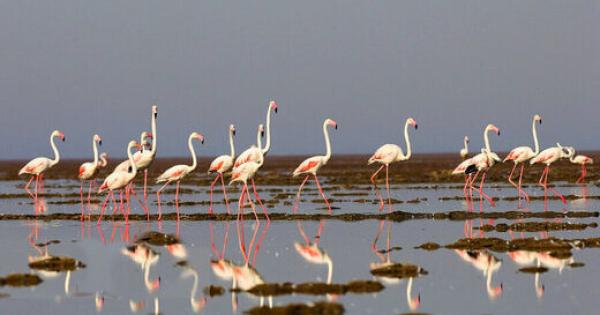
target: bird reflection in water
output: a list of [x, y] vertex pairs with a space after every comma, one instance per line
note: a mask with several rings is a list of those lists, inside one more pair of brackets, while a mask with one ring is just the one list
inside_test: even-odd
[[485, 282], [487, 294], [490, 299], [494, 300], [501, 296], [503, 292], [503, 284], [501, 283], [497, 286], [492, 286], [493, 278], [493, 274], [499, 270], [502, 264], [501, 260], [500, 260], [487, 251], [461, 250], [455, 250], [456, 254], [465, 262], [471, 265], [482, 272], [485, 277]]

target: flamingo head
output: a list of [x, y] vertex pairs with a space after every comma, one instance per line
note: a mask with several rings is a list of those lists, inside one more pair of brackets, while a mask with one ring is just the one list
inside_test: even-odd
[[99, 144], [101, 147], [102, 143], [102, 138], [97, 134], [95, 134], [93, 138], [93, 140]]
[[491, 288], [488, 292], [488, 295], [492, 300], [497, 298], [501, 296], [503, 292], [503, 283], [500, 283], [500, 285], [496, 287]]
[[272, 99], [269, 103], [269, 109], [272, 109], [276, 114], [278, 111], [278, 104], [273, 100]]
[[157, 110], [157, 105], [155, 104], [153, 105], [152, 106], [152, 113], [155, 119], [156, 118], [157, 118], [158, 113]]
[[264, 137], [264, 128], [263, 124], [259, 124], [258, 127], [258, 132], [260, 132], [261, 136], [261, 138]]
[[65, 136], [63, 132], [59, 130], [54, 130], [52, 133], [52, 137], [59, 137], [64, 143], [65, 139]]
[[191, 135], [191, 138], [199, 140], [203, 145], [204, 142], [204, 137], [201, 133], [195, 132], [194, 131]]
[[417, 310], [419, 308], [421, 301], [420, 292], [415, 298], [411, 298], [408, 303], [410, 310], [413, 311]]
[[159, 289], [160, 285], [160, 281], [161, 279], [159, 276], [157, 279], [153, 280], [150, 284], [149, 288], [148, 288], [150, 292], [154, 292], [155, 290]]
[[330, 126], [337, 130], [338, 129], [337, 122], [332, 119], [329, 118], [325, 120], [325, 124]]
[[101, 293], [97, 292], [95, 296], [95, 305], [96, 309], [98, 312], [102, 311], [104, 304], [104, 297]]
[[235, 136], [236, 132], [234, 124], [230, 124], [229, 129], [229, 130], [232, 134], [233, 135]]
[[470, 141], [469, 137], [467, 136], [466, 135], [464, 139], [466, 143], [469, 143]]
[[486, 130], [493, 131], [499, 136], [500, 134], [500, 129], [494, 125], [492, 124], [488, 124], [486, 128]]
[[406, 122], [408, 124], [412, 126], [416, 129], [418, 129], [418, 125], [415, 119], [411, 117], [409, 117]]
[[535, 114], [533, 118], [533, 119], [535, 122], [539, 122], [540, 126], [542, 124], [542, 120], [541, 115], [537, 114]]
[[546, 286], [542, 285], [538, 288], [536, 288], [536, 297], [539, 299], [543, 297], [545, 291], [545, 287]]
[[203, 298], [195, 299], [191, 299], [191, 303], [193, 311], [196, 313], [200, 312], [205, 306], [207, 301], [206, 298], [202, 297]]

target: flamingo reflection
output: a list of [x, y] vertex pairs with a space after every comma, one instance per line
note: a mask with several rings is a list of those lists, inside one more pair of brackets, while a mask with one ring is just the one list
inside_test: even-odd
[[501, 283], [497, 286], [492, 286], [493, 274], [499, 270], [502, 264], [501, 260], [500, 260], [488, 252], [484, 251], [455, 250], [456, 254], [466, 262], [470, 264], [477, 269], [483, 272], [483, 274], [486, 278], [485, 282], [487, 294], [492, 301], [501, 296], [503, 289], [503, 284]]
[[206, 303], [206, 298], [202, 297], [203, 298], [196, 298], [198, 285], [198, 278], [199, 280], [198, 272], [194, 269], [188, 266], [182, 273], [182, 278], [186, 278], [193, 277], [193, 284], [190, 293], [190, 304], [192, 308], [193, 312], [197, 313], [201, 311], [205, 307]]
[[150, 281], [150, 268], [157, 263], [161, 255], [147, 246], [143, 244], [137, 244], [122, 249], [121, 253], [131, 259], [136, 263], [140, 265], [144, 273], [144, 284], [149, 293], [156, 291], [160, 285], [160, 277]]

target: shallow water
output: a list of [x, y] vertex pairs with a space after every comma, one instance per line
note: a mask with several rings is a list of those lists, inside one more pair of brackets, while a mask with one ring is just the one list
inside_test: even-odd
[[[240, 247], [239, 226], [235, 221], [199, 221], [132, 222], [128, 225], [108, 219], [98, 227], [95, 222], [61, 221], [0, 221], [0, 277], [12, 273], [36, 273], [45, 281], [39, 285], [25, 288], [0, 287], [0, 308], [3, 314], [32, 313], [81, 314], [155, 314], [157, 302], [161, 314], [185, 314], [199, 312], [210, 314], [243, 313], [260, 304], [279, 306], [294, 303], [325, 301], [341, 303], [347, 314], [382, 314], [415, 312], [437, 314], [593, 314], [600, 304], [597, 299], [600, 249], [572, 249], [573, 256], [566, 259], [553, 258], [546, 253], [499, 253], [486, 251], [468, 252], [442, 248], [432, 251], [413, 248], [427, 242], [434, 242], [443, 245], [465, 237], [497, 237], [505, 239], [528, 237], [586, 238], [598, 236], [597, 228], [591, 227], [581, 231], [555, 231], [534, 233], [482, 232], [476, 228], [489, 221], [412, 220], [397, 222], [371, 220], [348, 222], [335, 220], [313, 221], [260, 221], [246, 220], [244, 224], [244, 245]], [[229, 290], [235, 285], [231, 279], [223, 280], [211, 268], [211, 260], [223, 258], [243, 267], [245, 259], [243, 248], [249, 248], [249, 262], [267, 283], [294, 283], [321, 282], [344, 283], [354, 280], [378, 280], [386, 287], [379, 293], [335, 295], [285, 295], [262, 299], [245, 292], [234, 293]], [[434, 213], [468, 209], [464, 200], [442, 200], [446, 197], [462, 197], [461, 183], [419, 183], [392, 185], [392, 198], [403, 201], [393, 209], [417, 213]], [[333, 199], [334, 213], [374, 213], [378, 211], [374, 191], [364, 182], [350, 187], [329, 182], [324, 178], [326, 194]], [[579, 186], [560, 182], [555, 184], [563, 194], [588, 197], [571, 199], [565, 207], [555, 198], [547, 202], [533, 200], [528, 211], [598, 210], [600, 189], [593, 185]], [[48, 180], [46, 184], [45, 213], [79, 213], [79, 183], [74, 180]], [[2, 181], [0, 185], [0, 213], [33, 214], [32, 202], [20, 189], [22, 181]], [[278, 185], [262, 186], [258, 178], [259, 192], [271, 212], [289, 213], [297, 186]], [[66, 273], [32, 271], [27, 260], [46, 255], [73, 257], [83, 262], [87, 267]], [[376, 278], [371, 273], [371, 266], [389, 261], [416, 264], [428, 273], [412, 279]], [[143, 259], [125, 255], [126, 250], [149, 230], [178, 235], [182, 246], [141, 245], [144, 250], [151, 249]], [[185, 184], [181, 201], [198, 203], [181, 205], [182, 213], [207, 212], [208, 187]], [[487, 191], [491, 196], [500, 198], [495, 209], [483, 202], [482, 211], [501, 211], [516, 210], [517, 202], [505, 198], [516, 196], [515, 190], [504, 183], [492, 183]], [[304, 194], [299, 209], [300, 213], [326, 213], [313, 185]], [[317, 263], [306, 260], [295, 247], [318, 240], [318, 248], [331, 260], [331, 270], [325, 260]], [[553, 219], [549, 222], [588, 223], [598, 222], [597, 217], [576, 219]], [[518, 272], [525, 266], [547, 266], [548, 272], [536, 274]], [[209, 285], [224, 287], [224, 295], [210, 296], [202, 291]], [[163, 202], [172, 201], [174, 195], [172, 188], [162, 195]], [[155, 196], [150, 194], [150, 210], [156, 214]], [[526, 188], [532, 195], [541, 196], [539, 187]], [[163, 212], [174, 212], [173, 204], [163, 204]], [[215, 212], [224, 212], [225, 204], [215, 204]], [[517, 255], [528, 258], [530, 262], [519, 264]], [[46, 247], [38, 245], [52, 240], [61, 241]], [[236, 199], [240, 191], [232, 190], [229, 197]], [[142, 213], [141, 208], [134, 202], [133, 212]], [[574, 262], [584, 262], [584, 267], [571, 267]], [[495, 224], [516, 222], [507, 220], [496, 220]], [[222, 200], [222, 194], [217, 190], [215, 200]], [[478, 199], [472, 211], [480, 211]], [[255, 232], [256, 242], [249, 246]], [[196, 278], [197, 290], [192, 292]], [[307, 238], [302, 237], [301, 226]]]

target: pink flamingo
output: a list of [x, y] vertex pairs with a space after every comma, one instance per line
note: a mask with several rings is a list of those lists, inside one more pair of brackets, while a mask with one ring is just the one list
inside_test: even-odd
[[[255, 218], [258, 224], [258, 218], [255, 207], [250, 195], [247, 182], [248, 180], [252, 180], [256, 173], [264, 163], [264, 159], [261, 152], [259, 155], [259, 161], [249, 161], [233, 168], [230, 185], [236, 182], [242, 182], [243, 184], [238, 203], [238, 220], [243, 219], [242, 215], [245, 198], [247, 197], [253, 211]], [[260, 138], [263, 131], [262, 123], [258, 128], [258, 132], [257, 139], [259, 148], [260, 146]], [[253, 183], [255, 198], [256, 196], [258, 202], [261, 202], [254, 184]], [[264, 214], [267, 220], [270, 220], [266, 210], [263, 206]]]
[[296, 177], [302, 174], [306, 174], [306, 175], [298, 190], [296, 201], [293, 209], [293, 213], [297, 213], [298, 204], [300, 200], [301, 191], [311, 175], [314, 177], [317, 186], [323, 199], [327, 205], [329, 214], [333, 213], [332, 212], [331, 206], [324, 193], [316, 174], [321, 167], [327, 164], [331, 156], [331, 145], [327, 126], [330, 126], [337, 130], [337, 124], [334, 120], [327, 118], [323, 123], [323, 131], [326, 147], [326, 154], [323, 156], [314, 156], [306, 159], [293, 171], [293, 177]]
[[468, 144], [470, 140], [469, 140], [468, 136], [465, 136], [464, 139], [464, 147], [460, 150], [459, 155], [460, 153], [461, 158], [466, 159], [469, 153]]
[[97, 146], [102, 144], [102, 140], [99, 135], [95, 134], [92, 139], [92, 146], [93, 150], [94, 158], [93, 162], [87, 162], [82, 164], [79, 168], [78, 178], [80, 179], [81, 183], [80, 189], [81, 209], [81, 219], [83, 222], [84, 216], [83, 186], [86, 180], [89, 181], [88, 200], [88, 213], [90, 210], [92, 184], [101, 167], [101, 163], [99, 161], [98, 152], [98, 148]]
[[276, 114], [278, 110], [278, 105], [274, 100], [270, 101], [266, 117], [266, 138], [267, 136], [265, 147], [263, 148], [259, 145], [258, 147], [252, 146], [240, 154], [235, 161], [234, 167], [237, 167], [244, 163], [252, 161], [256, 162], [260, 159], [264, 158], [270, 150], [271, 143], [270, 136], [270, 121], [271, 113], [273, 110]]
[[557, 142], [557, 146], [546, 149], [541, 152], [535, 157], [530, 160], [531, 165], [538, 163], [546, 164], [543, 171], [538, 184], [544, 188], [544, 194], [545, 202], [547, 202], [547, 190], [549, 190], [561, 199], [562, 203], [566, 205], [567, 204], [566, 200], [562, 194], [561, 194], [555, 189], [547, 186], [549, 170], [551, 164], [563, 158], [570, 158], [574, 155], [574, 151], [569, 148], [566, 150], [570, 153], [565, 153], [562, 146]]
[[[129, 185], [135, 177], [137, 172], [137, 167], [133, 160], [131, 149], [136, 148], [142, 148], [134, 139], [128, 143], [127, 150], [128, 157], [131, 163], [131, 168], [128, 172], [118, 171], [114, 171], [107, 177], [99, 188], [98, 193], [99, 194], [106, 190], [110, 190], [103, 203], [97, 225], [100, 225], [105, 210], [110, 197], [112, 196], [113, 204], [113, 213], [117, 211], [116, 201], [114, 195], [114, 190], [120, 190], [126, 187], [127, 204], [129, 208], [129, 192], [133, 193], [137, 197], [134, 190], [129, 190]], [[122, 194], [121, 195], [121, 203], [123, 203]], [[126, 223], [128, 218], [126, 214]]]
[[172, 182], [176, 182], [176, 190], [175, 203], [176, 207], [177, 219], [179, 222], [179, 195], [180, 181], [185, 177], [195, 170], [197, 166], [197, 159], [195, 151], [193, 145], [192, 140], [196, 139], [203, 144], [204, 142], [204, 136], [201, 134], [196, 132], [192, 132], [188, 139], [188, 145], [190, 152], [192, 156], [192, 165], [178, 165], [171, 167], [164, 172], [157, 178], [156, 183], [166, 182], [157, 192], [158, 206], [158, 220], [160, 220], [162, 215], [161, 210], [160, 194], [163, 189]]
[[[137, 151], [133, 154], [133, 158], [139, 170], [139, 162], [142, 157], [143, 153], [148, 150], [147, 147], [148, 143], [147, 138], [152, 139], [152, 134], [148, 132], [144, 131], [140, 133], [140, 138], [141, 150]], [[114, 171], [124, 171], [124, 172], [128, 171], [130, 164], [129, 160], [127, 158], [115, 167]]]
[[580, 155], [574, 156], [575, 149], [573, 147], [569, 147], [573, 152], [573, 156], [569, 159], [571, 163], [581, 165], [582, 170], [581, 172], [581, 176], [577, 179], [576, 183], [580, 184], [584, 183], [587, 172], [586, 167], [586, 165], [590, 165], [593, 164], [593, 160], [590, 156]]
[[[63, 132], [55, 129], [50, 136], [50, 142], [54, 155], [54, 159], [50, 159], [45, 157], [38, 157], [28, 162], [25, 166], [21, 168], [18, 174], [19, 176], [23, 174], [28, 174], [32, 175], [30, 179], [23, 189], [31, 196], [34, 201], [36, 216], [38, 213], [38, 189], [40, 185], [43, 186], [43, 173], [59, 163], [60, 159], [60, 154], [54, 141], [54, 137], [59, 137], [64, 143], [65, 139], [65, 136]], [[35, 195], [28, 189], [35, 177], [36, 182], [35, 185]]]
[[484, 130], [484, 137], [485, 149], [482, 149], [481, 153], [475, 156], [470, 159], [471, 164], [465, 169], [465, 174], [470, 174], [475, 173], [469, 185], [472, 190], [473, 184], [476, 180], [479, 174], [482, 173], [479, 189], [480, 201], [482, 196], [489, 202], [491, 206], [495, 206], [494, 202], [483, 190], [484, 185], [487, 172], [495, 163], [501, 161], [497, 154], [492, 151], [490, 146], [488, 134], [490, 131], [494, 131], [498, 135], [500, 135], [500, 131], [494, 124], [488, 124]]
[[209, 168], [208, 173], [217, 173], [217, 176], [211, 184], [210, 189], [210, 204], [208, 212], [211, 214], [213, 213], [213, 193], [214, 187], [216, 183], [219, 178], [221, 179], [222, 188], [225, 200], [227, 212], [229, 214], [231, 214], [228, 200], [224, 182], [224, 178], [223, 173], [227, 172], [232, 168], [235, 156], [235, 150], [233, 138], [235, 135], [235, 128], [232, 123], [229, 127], [229, 135], [230, 151], [230, 155], [222, 155], [214, 159], [211, 163]]
[[485, 283], [488, 296], [491, 300], [494, 300], [502, 295], [503, 291], [503, 285], [501, 282], [499, 286], [492, 286], [493, 274], [499, 270], [502, 264], [502, 261], [486, 251], [477, 251], [455, 250], [456, 253], [466, 262], [470, 264], [480, 271], [482, 271], [486, 279]]
[[[406, 156], [403, 152], [402, 148], [395, 144], [385, 144], [376, 150], [374, 154], [368, 159], [368, 165], [375, 163], [382, 164], [376, 172], [372, 175], [370, 180], [373, 184], [376, 191], [377, 191], [377, 187], [375, 179], [379, 172], [385, 167], [386, 173], [386, 186], [390, 212], [392, 208], [389, 181], [389, 164], [410, 159], [412, 153], [410, 140], [407, 127], [412, 126], [416, 129], [418, 128], [417, 122], [412, 118], [408, 118], [405, 123], [404, 134], [407, 150]], [[384, 208], [384, 202], [382, 196], [378, 193], [380, 200], [380, 211]]]
[[[534, 143], [535, 150], [531, 149], [531, 147], [525, 146], [521, 146], [514, 149], [507, 155], [503, 162], [512, 161], [514, 162], [514, 164], [508, 178], [509, 183], [515, 187], [518, 191], [518, 203], [520, 209], [521, 203], [521, 194], [523, 194], [528, 205], [529, 201], [529, 196], [521, 187], [522, 180], [524, 168], [525, 164], [524, 163], [539, 154], [540, 151], [536, 127], [536, 123], [539, 122], [540, 126], [542, 122], [541, 116], [537, 114], [533, 116], [532, 127], [532, 132]], [[517, 185], [512, 179], [513, 174], [518, 164], [521, 164], [519, 178]]]

